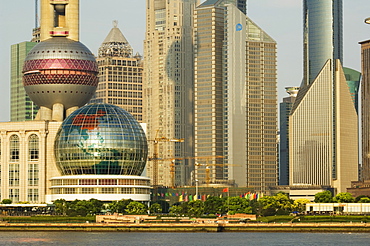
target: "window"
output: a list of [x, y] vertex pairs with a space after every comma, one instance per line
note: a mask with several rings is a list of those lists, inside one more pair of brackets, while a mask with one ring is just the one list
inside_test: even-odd
[[10, 163], [9, 166], [9, 186], [19, 186], [19, 172], [20, 172], [19, 168], [19, 164], [14, 164]]
[[39, 139], [37, 135], [36, 134], [32, 134], [29, 138], [28, 147], [28, 157], [29, 161], [37, 161], [39, 158]]
[[15, 203], [19, 202], [19, 189], [9, 189], [9, 199], [13, 202], [11, 203]]
[[28, 189], [28, 202], [30, 202], [37, 203], [39, 200], [39, 196], [38, 189]]
[[20, 147], [19, 141], [19, 137], [16, 135], [12, 135], [10, 138], [10, 147], [9, 145], [10, 151], [10, 162], [18, 162], [19, 160], [19, 145]]
[[38, 164], [28, 164], [28, 185], [31, 186], [38, 186], [39, 178], [39, 171]]

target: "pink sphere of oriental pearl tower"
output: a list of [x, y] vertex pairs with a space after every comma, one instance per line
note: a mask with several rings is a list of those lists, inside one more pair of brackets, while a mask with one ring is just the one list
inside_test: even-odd
[[26, 57], [23, 69], [23, 83], [26, 92], [33, 102], [37, 104], [40, 108], [35, 120], [62, 120], [75, 110], [88, 102], [94, 94], [98, 83], [98, 77], [97, 79], [98, 70], [95, 58], [88, 48], [78, 41], [71, 40], [66, 37], [51, 37], [35, 46]]

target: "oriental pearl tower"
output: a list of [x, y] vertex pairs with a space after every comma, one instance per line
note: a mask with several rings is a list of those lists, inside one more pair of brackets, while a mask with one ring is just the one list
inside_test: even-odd
[[79, 42], [79, 0], [66, 0], [62, 1], [48, 0], [41, 0], [41, 10], [40, 43], [33, 48], [26, 57], [23, 69], [23, 82], [25, 90], [28, 95], [40, 108], [35, 120], [48, 120], [61, 121], [78, 108], [86, 104], [94, 94], [97, 87], [98, 81], [97, 75], [98, 71], [97, 64], [94, 56], [86, 46]]

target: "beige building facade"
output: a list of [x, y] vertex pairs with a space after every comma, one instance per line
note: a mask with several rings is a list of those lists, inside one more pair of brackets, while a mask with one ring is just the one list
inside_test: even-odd
[[264, 191], [269, 187], [277, 185], [277, 114], [276, 71], [276, 42], [250, 19], [243, 12], [234, 1], [220, 1], [216, 3], [207, 0], [196, 9], [195, 25], [195, 157], [205, 157], [209, 156], [208, 163], [203, 163], [204, 167], [211, 170], [208, 182], [215, 184], [224, 182], [228, 180], [230, 184], [252, 187], [257, 190]]
[[143, 88], [142, 89], [143, 68], [142, 57], [138, 54], [134, 55], [132, 48], [118, 27], [116, 21], [113, 27], [99, 48], [97, 61], [99, 72], [98, 76], [99, 82], [96, 92], [90, 102], [93, 103], [107, 103], [116, 105], [124, 109], [130, 113], [141, 123], [143, 119], [142, 112], [143, 98], [142, 94]]
[[59, 127], [62, 122], [36, 121], [29, 121], [27, 122], [8, 122], [0, 123], [1, 141], [1, 200], [6, 199], [10, 199], [14, 203], [20, 202], [41, 203], [46, 203], [46, 196], [50, 194], [50, 178], [60, 175], [56, 167], [54, 157], [54, 138]]
[[[193, 73], [193, 14], [195, 7], [200, 2], [196, 0], [175, 0], [171, 1], [161, 0], [148, 0], [146, 7], [146, 31], [144, 43], [144, 61], [143, 98], [144, 102], [143, 109], [143, 122], [147, 123], [147, 137], [149, 141], [149, 156], [154, 157], [154, 142], [159, 139], [169, 141], [159, 141], [157, 154], [162, 160], [158, 161], [158, 185], [170, 186], [175, 185], [190, 185], [191, 172], [194, 168], [194, 160], [183, 157], [194, 157], [193, 146]], [[149, 161], [147, 171], [148, 176], [153, 177], [153, 161]], [[171, 168], [173, 158], [185, 158], [175, 161], [173, 178]], [[183, 142], [170, 141], [184, 138]]]
[[358, 128], [357, 113], [349, 91], [340, 61], [336, 60], [334, 66], [329, 59], [314, 81], [308, 86], [301, 89], [298, 95], [289, 118], [289, 123], [290, 183], [291, 186], [315, 186], [319, 185], [333, 187], [336, 193], [345, 192], [351, 185], [351, 181], [358, 180]]

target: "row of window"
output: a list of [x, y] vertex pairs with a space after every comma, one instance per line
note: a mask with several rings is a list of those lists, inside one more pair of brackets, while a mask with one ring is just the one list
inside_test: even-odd
[[[10, 136], [9, 145], [9, 158], [10, 162], [18, 162], [20, 157], [20, 141], [19, 136], [14, 134], [14, 135]], [[31, 161], [37, 161], [39, 158], [39, 138], [36, 134], [32, 134], [28, 139], [28, 160]], [[1, 148], [1, 143], [0, 145], [0, 150]], [[0, 154], [1, 156], [1, 151]]]
[[123, 188], [105, 187], [102, 188], [98, 187], [87, 187], [85, 188], [53, 188], [52, 190], [52, 194], [150, 194], [150, 189], [148, 188], [133, 188], [127, 187]]
[[[37, 189], [28, 189], [27, 192], [27, 200], [28, 202], [37, 203], [39, 202], [39, 190]], [[17, 203], [20, 202], [20, 195], [19, 197], [20, 192], [18, 188], [14, 189], [9, 189], [9, 199], [12, 200], [13, 203]]]
[[59, 179], [55, 180], [52, 180], [52, 186], [71, 185], [135, 185], [148, 186], [150, 185], [150, 181], [148, 180], [134, 179]]

